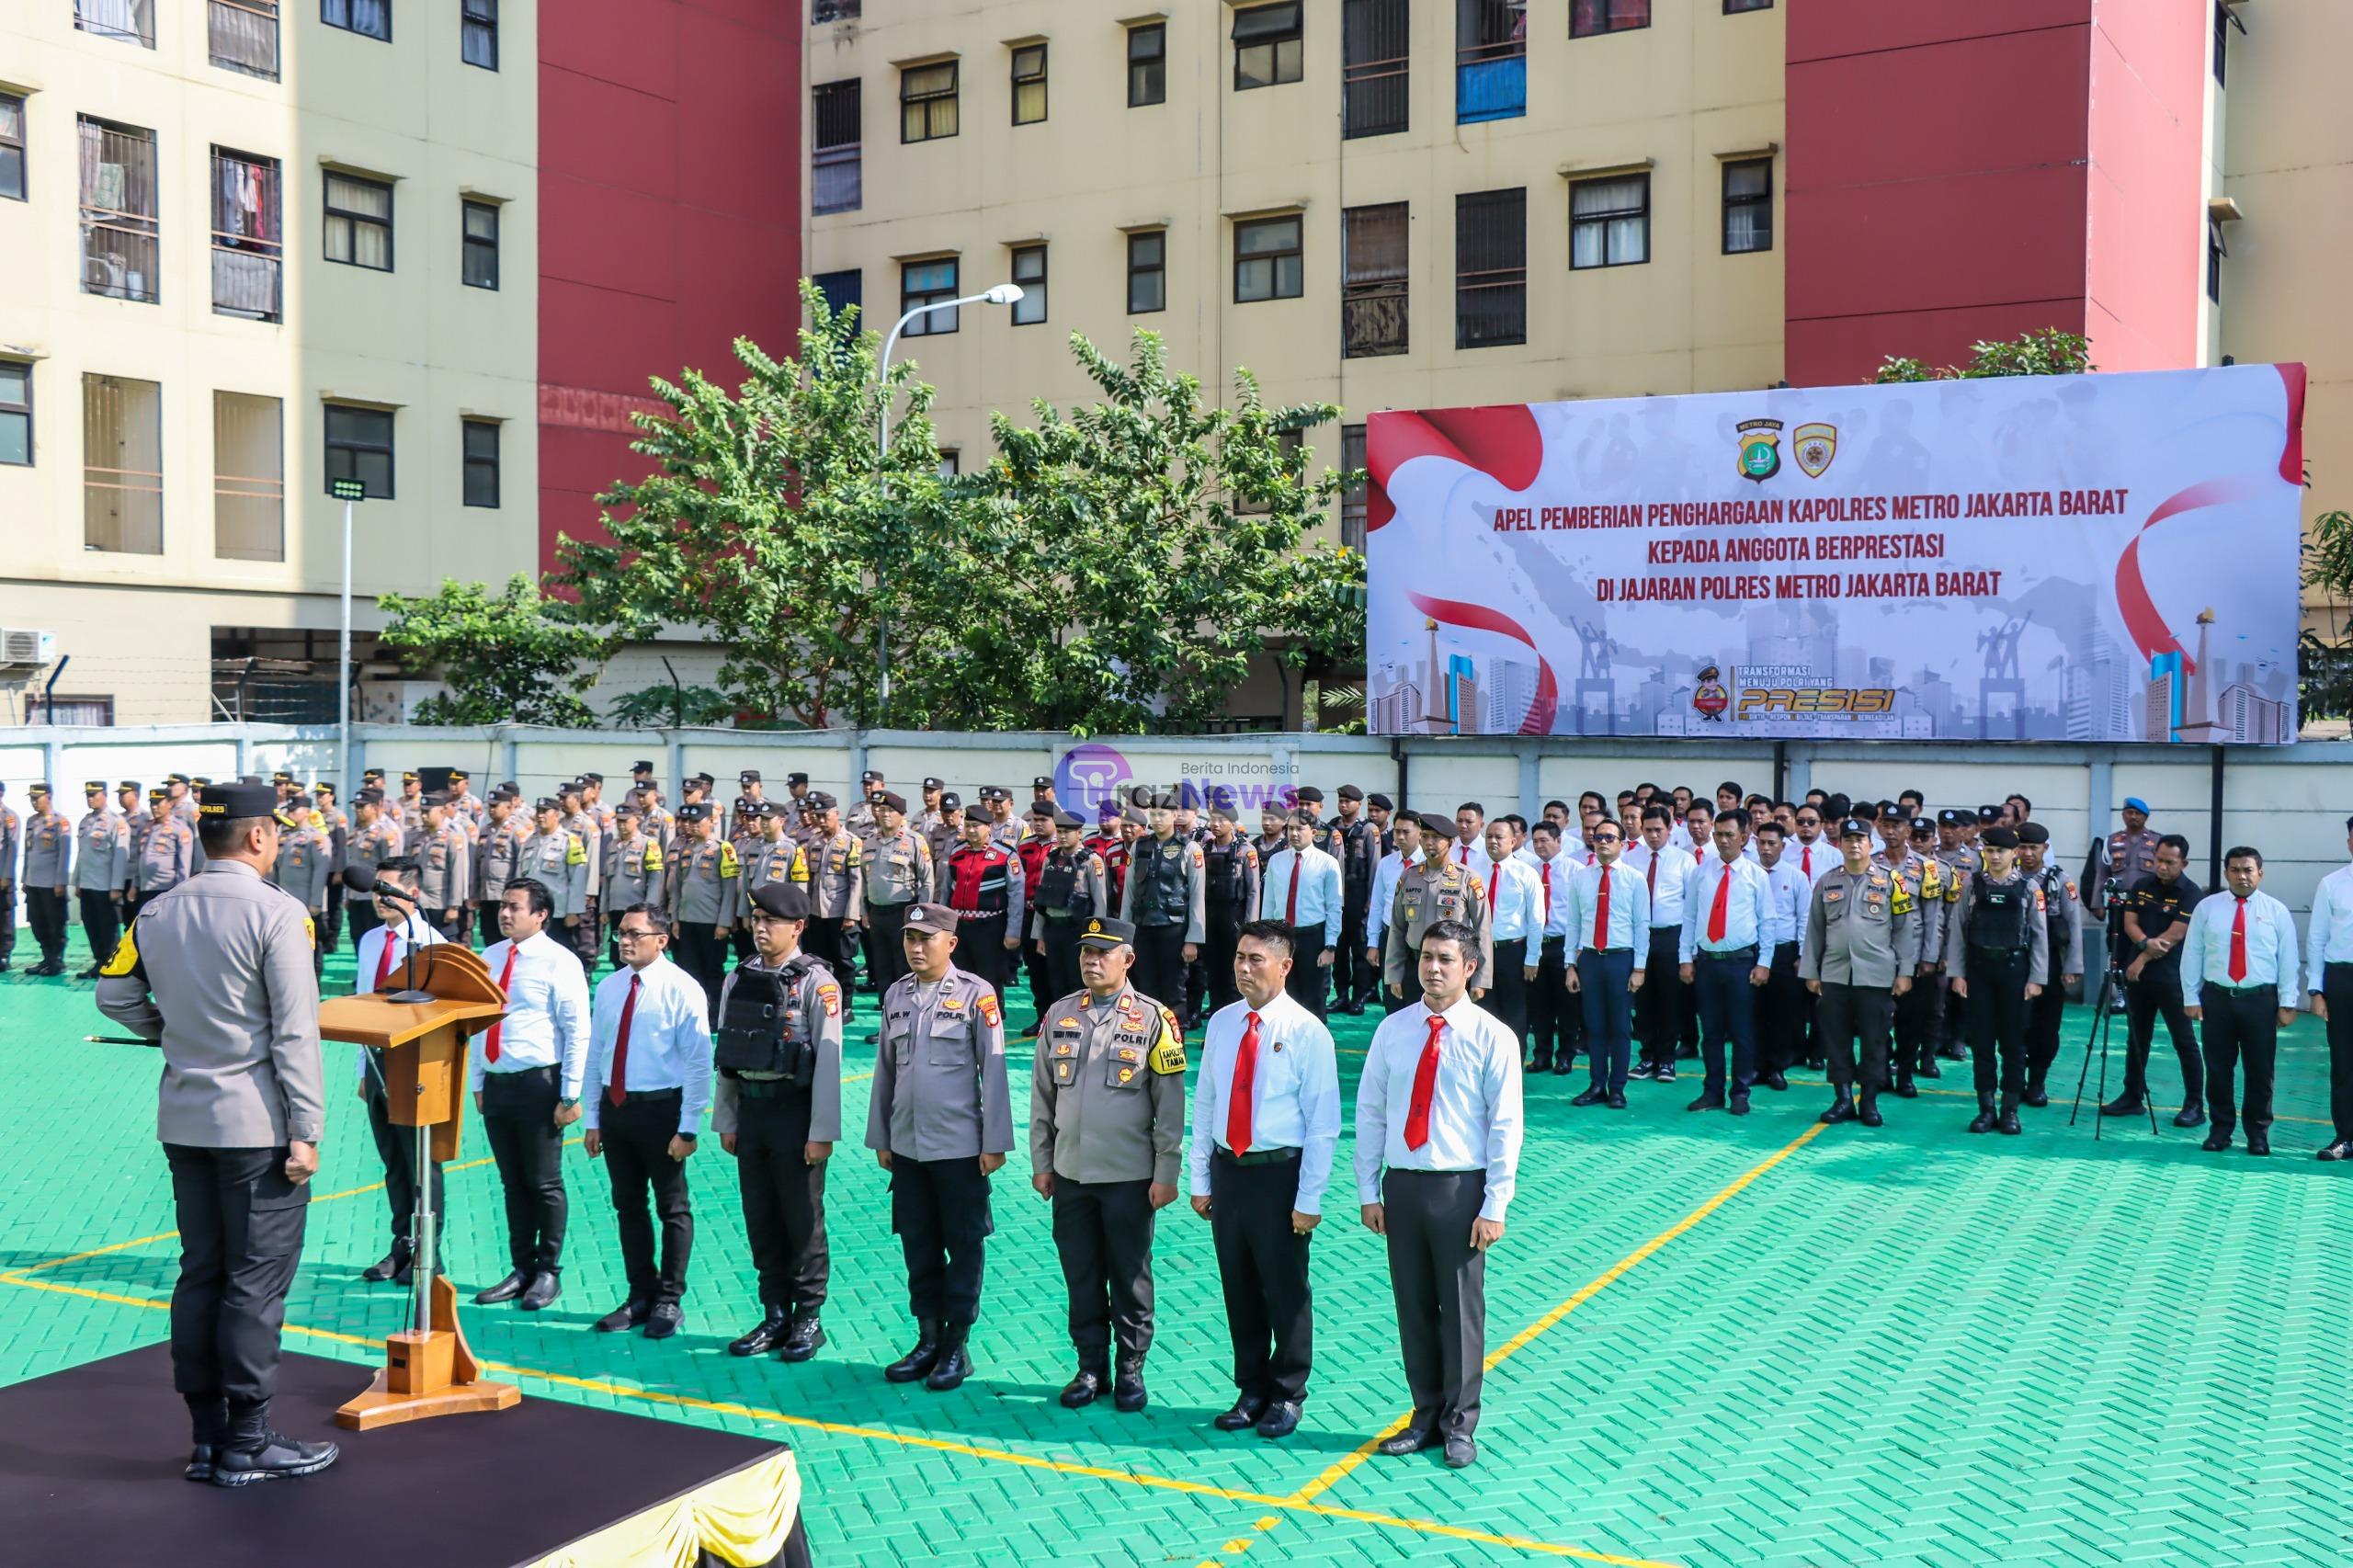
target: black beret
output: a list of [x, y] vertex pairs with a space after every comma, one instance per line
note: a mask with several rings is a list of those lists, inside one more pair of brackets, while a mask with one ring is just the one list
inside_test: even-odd
[[873, 798], [874, 803], [881, 806], [904, 814], [908, 808], [904, 797], [892, 791], [877, 791]]
[[1393, 812], [1394, 808], [1392, 799], [1383, 793], [1374, 792], [1365, 797], [1368, 807]]
[[1065, 809], [1052, 813], [1052, 819], [1055, 826], [1060, 829], [1083, 829], [1086, 824], [1085, 817]]
[[1324, 798], [1323, 791], [1318, 788], [1312, 786], [1299, 788], [1295, 792], [1296, 801], [1302, 802], [1321, 804]]
[[2021, 824], [2015, 831], [2017, 839], [2021, 844], [2043, 845], [2049, 843], [2050, 834], [2047, 826], [2037, 823], [2029, 822]]
[[776, 918], [790, 920], [804, 920], [810, 917], [810, 903], [805, 887], [801, 884], [787, 881], [768, 882], [753, 891], [750, 901], [757, 910]]
[[1230, 804], [1222, 801], [1210, 809], [1212, 820], [1221, 820], [1230, 823], [1238, 822], [1238, 814], [1235, 808]]
[[[267, 784], [240, 782], [206, 785], [201, 791], [198, 809], [200, 818], [233, 820], [273, 816], [278, 802], [274, 788]], [[47, 785], [33, 786], [38, 792], [48, 793]]]
[[1338, 799], [1361, 801], [1364, 797], [1364, 793], [1360, 788], [1353, 784], [1344, 784], [1338, 788], [1336, 793]]
[[2000, 826], [1987, 828], [1981, 835], [1981, 843], [1988, 848], [2016, 848], [2019, 841], [2018, 834], [2010, 828]]
[[1417, 819], [1424, 830], [1437, 835], [1443, 839], [1451, 839], [1455, 835], [1457, 824], [1453, 818], [1437, 813], [1421, 813]]

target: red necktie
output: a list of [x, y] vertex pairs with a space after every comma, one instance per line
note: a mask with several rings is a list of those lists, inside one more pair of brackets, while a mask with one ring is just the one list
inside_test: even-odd
[[1811, 845], [1803, 845], [1802, 848], [1802, 872], [1811, 878]]
[[1552, 891], [1551, 883], [1551, 877], [1552, 862], [1549, 860], [1543, 864], [1544, 921], [1549, 927], [1550, 915], [1552, 901]]
[[2228, 977], [2234, 984], [2244, 983], [2247, 971], [2246, 931], [2246, 899], [2237, 899], [2232, 935], [2228, 963]]
[[1646, 867], [1646, 888], [1654, 902], [1655, 892], [1656, 869], [1660, 855], [1660, 851], [1654, 851]]
[[1712, 943], [1721, 942], [1726, 935], [1729, 894], [1732, 871], [1730, 863], [1722, 865], [1719, 884], [1713, 902], [1709, 920], [1708, 940]]
[[635, 1001], [642, 983], [641, 977], [633, 974], [617, 1029], [615, 1049], [607, 1096], [609, 1104], [617, 1107], [624, 1103], [627, 1097], [626, 1082], [628, 1050]]
[[1495, 907], [1500, 878], [1500, 862], [1491, 862], [1490, 885], [1488, 891], [1487, 905], [1491, 913]]
[[1608, 867], [1601, 869], [1592, 945], [1597, 950], [1607, 949], [1611, 879]]
[[1470, 847], [1468, 844], [1458, 842], [1458, 863], [1467, 868], [1469, 858]]
[[1237, 1051], [1230, 1088], [1226, 1142], [1231, 1152], [1237, 1156], [1247, 1153], [1253, 1142], [1252, 1109], [1259, 1040], [1260, 1016], [1255, 1011], [1247, 1014], [1245, 1029]]
[[1286, 925], [1296, 926], [1297, 892], [1303, 857], [1295, 850], [1286, 903]]
[[[500, 1057], [500, 1044], [503, 1024], [503, 1020], [492, 1024], [486, 1035], [484, 1057], [486, 1062], [495, 1062]], [[510, 941], [508, 953], [504, 962], [498, 983], [502, 993], [506, 992], [515, 968], [517, 945]]]
[[370, 990], [380, 992], [383, 990], [394, 963], [394, 944], [398, 939], [391, 929], [386, 928], [380, 953], [380, 963]]
[[1445, 1026], [1444, 1016], [1434, 1014], [1429, 1017], [1427, 1036], [1417, 1064], [1404, 1130], [1404, 1142], [1408, 1149], [1418, 1150], [1426, 1146], [1429, 1139], [1429, 1119], [1438, 1072], [1440, 1037]]

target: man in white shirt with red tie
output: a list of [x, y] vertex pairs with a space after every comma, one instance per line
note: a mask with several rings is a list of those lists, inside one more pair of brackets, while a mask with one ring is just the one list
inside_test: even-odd
[[1636, 964], [1637, 948], [1648, 933], [1653, 917], [1646, 882], [1623, 861], [1620, 828], [1605, 821], [1597, 824], [1587, 839], [1596, 861], [1570, 874], [1566, 915], [1571, 939], [1578, 944], [1576, 966], [1567, 978], [1568, 988], [1579, 995], [1585, 1011], [1586, 1052], [1590, 1065], [1590, 1085], [1571, 1104], [1625, 1109], [1631, 1045], [1631, 1010], [1646, 979]]
[[1636, 998], [1635, 1033], [1641, 1043], [1640, 1060], [1630, 1072], [1631, 1079], [1675, 1082], [1678, 1049], [1692, 995], [1679, 970], [1682, 920], [1686, 892], [1697, 863], [1689, 853], [1671, 842], [1676, 826], [1671, 805], [1655, 801], [1643, 809], [1640, 844], [1627, 846], [1624, 858], [1628, 866], [1643, 877], [1649, 903], [1649, 926], [1637, 954], [1636, 966], [1644, 972], [1644, 986]]
[[1312, 1363], [1313, 1316], [1309, 1278], [1310, 1237], [1320, 1221], [1340, 1127], [1340, 1101], [1335, 1045], [1327, 1028], [1285, 991], [1289, 968], [1296, 960], [1286, 927], [1276, 922], [1254, 921], [1237, 937], [1233, 976], [1242, 999], [1219, 1010], [1209, 1021], [1194, 1101], [1188, 1166], [1191, 1208], [1211, 1221], [1232, 1344], [1237, 1400], [1212, 1422], [1222, 1432], [1255, 1426], [1263, 1438], [1287, 1437], [1298, 1426]]
[[546, 936], [544, 928], [554, 910], [553, 895], [545, 884], [529, 877], [506, 884], [498, 914], [505, 938], [485, 950], [483, 960], [509, 1001], [506, 1017], [472, 1039], [469, 1085], [503, 1185], [512, 1272], [474, 1298], [478, 1305], [515, 1300], [520, 1310], [540, 1310], [558, 1298], [568, 1204], [560, 1167], [565, 1128], [582, 1117], [580, 1096], [589, 1042], [590, 997], [577, 951]]
[[[387, 1256], [361, 1271], [363, 1281], [411, 1284], [416, 1187], [415, 1129], [391, 1123], [376, 1052], [363, 1049], [357, 1052], [358, 1092], [367, 1108], [370, 1128], [384, 1173], [384, 1189], [391, 1212], [392, 1242]], [[373, 877], [373, 917], [380, 922], [359, 937], [355, 948], [355, 976], [370, 993], [402, 989], [402, 966], [416, 949], [442, 942], [440, 933], [418, 914], [415, 859], [391, 857], [361, 871]], [[434, 1212], [443, 1214], [443, 1167], [438, 1161], [430, 1165]]]
[[1295, 958], [1289, 983], [1290, 994], [1318, 1019], [1326, 1017], [1326, 995], [1341, 933], [1343, 915], [1343, 872], [1338, 859], [1315, 845], [1320, 833], [1313, 813], [1302, 808], [1294, 811], [1286, 821], [1286, 845], [1264, 864], [1261, 874], [1258, 918], [1281, 922], [1290, 932]]
[[1520, 1060], [1525, 1060], [1529, 1012], [1529, 991], [1536, 978], [1543, 919], [1541, 886], [1531, 867], [1513, 853], [1515, 833], [1508, 818], [1499, 817], [1486, 824], [1485, 840], [1489, 864], [1486, 876], [1493, 948], [1493, 985], [1480, 1005], [1503, 1023], [1519, 1043]]
[[1711, 830], [1713, 851], [1690, 878], [1686, 894], [1680, 947], [1680, 976], [1692, 986], [1699, 1006], [1701, 1051], [1707, 1074], [1703, 1092], [1686, 1108], [1689, 1110], [1729, 1109], [1733, 1115], [1747, 1115], [1756, 1071], [1756, 1010], [1757, 996], [1771, 975], [1765, 944], [1774, 928], [1767, 877], [1756, 862], [1745, 858], [1746, 812], [1735, 807], [1716, 818]]
[[[648, 1339], [667, 1338], [677, 1331], [694, 1232], [685, 1163], [696, 1152], [702, 1117], [710, 1102], [714, 1064], [709, 1000], [699, 983], [666, 957], [675, 922], [667, 910], [641, 903], [623, 912], [617, 932], [623, 964], [599, 983], [593, 1004], [584, 1143], [590, 1159], [605, 1158], [611, 1186], [628, 1289], [626, 1301], [594, 1324], [597, 1332], [619, 1332], [642, 1325]], [[648, 1193], [662, 1230], [658, 1267]]]
[[1463, 802], [1455, 813], [1458, 839], [1447, 847], [1446, 859], [1463, 868], [1484, 884], [1492, 859], [1484, 846], [1485, 812], [1481, 802]]
[[1572, 1069], [1579, 1030], [1573, 1027], [1573, 1013], [1581, 1015], [1581, 1005], [1568, 988], [1566, 977], [1574, 953], [1567, 900], [1574, 862], [1564, 847], [1561, 825], [1548, 819], [1532, 825], [1530, 845], [1539, 889], [1541, 936], [1535, 953], [1535, 974], [1529, 990], [1529, 1071], [1564, 1074]]
[[1426, 933], [1419, 955], [1420, 1004], [1390, 1015], [1375, 1032], [1357, 1096], [1355, 1168], [1363, 1224], [1386, 1242], [1403, 1356], [1413, 1407], [1402, 1429], [1379, 1443], [1382, 1454], [1399, 1457], [1442, 1445], [1447, 1464], [1459, 1469], [1473, 1464], [1485, 1356], [1483, 1274], [1486, 1251], [1503, 1238], [1522, 1139], [1522, 1094], [1517, 1039], [1466, 994], [1479, 958], [1476, 934], [1460, 922], [1443, 921]]

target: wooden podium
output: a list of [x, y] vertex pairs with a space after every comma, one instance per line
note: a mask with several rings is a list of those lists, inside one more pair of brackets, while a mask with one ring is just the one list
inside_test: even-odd
[[374, 1053], [392, 1123], [415, 1129], [416, 1196], [412, 1259], [413, 1298], [409, 1329], [388, 1336], [385, 1365], [368, 1390], [340, 1407], [335, 1419], [344, 1428], [361, 1430], [438, 1415], [510, 1408], [522, 1397], [512, 1384], [484, 1381], [457, 1323], [455, 1288], [439, 1275], [430, 1165], [452, 1160], [459, 1151], [467, 1091], [468, 1036], [503, 1017], [506, 1000], [480, 957], [461, 945], [438, 944], [415, 949], [395, 973], [407, 990], [328, 999], [319, 1007], [322, 1038], [359, 1044]]

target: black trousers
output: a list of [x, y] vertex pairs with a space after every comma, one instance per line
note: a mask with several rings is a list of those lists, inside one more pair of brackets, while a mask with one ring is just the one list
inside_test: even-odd
[[904, 949], [904, 930], [910, 904], [870, 904], [868, 912], [869, 958], [868, 969], [871, 988], [879, 994], [908, 971]]
[[2325, 1027], [2330, 1055], [2330, 1103], [2335, 1142], [2353, 1141], [2353, 963], [2327, 962], [2320, 978], [2322, 994], [2328, 1015]]
[[[617, 1106], [608, 1096], [599, 1109], [600, 1142], [611, 1187], [630, 1300], [638, 1301], [676, 1303], [682, 1300], [694, 1236], [690, 1196], [685, 1164], [669, 1156], [668, 1145], [678, 1130], [682, 1094], [680, 1090], [632, 1091]], [[659, 1216], [660, 1249], [656, 1262], [654, 1220]]]
[[2203, 1063], [2195, 1034], [2185, 1009], [2177, 965], [2159, 973], [2145, 971], [2140, 979], [2126, 983], [2127, 1037], [2126, 1093], [2139, 1099], [2148, 1097], [2147, 1073], [2156, 1020], [2162, 1016], [2181, 1070], [2186, 1103], [2202, 1103], [2205, 1092]]
[[121, 912], [109, 891], [76, 889], [80, 922], [90, 949], [93, 965], [102, 965], [111, 958], [121, 934]]
[[311, 1189], [291, 1183], [284, 1174], [287, 1148], [212, 1148], [166, 1143], [182, 1258], [169, 1312], [175, 1390], [185, 1395], [225, 1398], [233, 1404], [259, 1404], [272, 1399], [277, 1386], [285, 1299], [300, 1260]]
[[2026, 995], [2029, 959], [2024, 951], [2000, 951], [1972, 948], [1968, 960], [1968, 995], [1963, 1001], [1966, 1040], [1970, 1048], [1974, 1085], [1981, 1095], [1997, 1088], [1996, 1050], [1999, 1053], [1998, 1085], [2004, 1096], [2022, 1096], [2026, 1078]]
[[[1028, 990], [1037, 1017], [1040, 1018], [1055, 1000], [1071, 992], [1055, 988], [1054, 978], [1047, 955], [1040, 951], [1035, 942], [1025, 940], [1022, 949], [1022, 964]], [[1182, 1012], [1182, 996], [1169, 1000], [1169, 1005]], [[1075, 959], [1074, 955], [1073, 962], [1074, 974]]]
[[1315, 1017], [1326, 1017], [1328, 983], [1338, 961], [1336, 955], [1332, 968], [1319, 964], [1325, 939], [1326, 925], [1319, 923], [1289, 927], [1293, 944], [1292, 967], [1286, 980], [1285, 990]]
[[326, 891], [324, 916], [320, 924], [320, 946], [327, 952], [335, 951], [340, 944], [346, 892], [338, 874], [331, 875]]
[[1390, 1169], [1382, 1179], [1387, 1251], [1405, 1372], [1413, 1404], [1410, 1425], [1450, 1436], [1471, 1437], [1479, 1420], [1485, 1350], [1484, 1254], [1471, 1247], [1471, 1230], [1483, 1204], [1486, 1183], [1484, 1171], [1440, 1172]]
[[1634, 999], [1627, 991], [1633, 972], [1633, 954], [1631, 948], [1608, 951], [1586, 948], [1580, 950], [1577, 959], [1580, 990], [1577, 998], [1586, 1020], [1586, 1051], [1590, 1070], [1589, 1087], [1607, 1093], [1623, 1093], [1630, 1071], [1631, 1009]]
[[1802, 1003], [1807, 993], [1797, 973], [1798, 945], [1794, 940], [1779, 944], [1773, 949], [1768, 981], [1757, 999], [1758, 1073], [1785, 1072], [1801, 1061], [1804, 1046], [1804, 1022]]
[[1539, 953], [1537, 979], [1528, 989], [1528, 1052], [1535, 1070], [1548, 1069], [1554, 1060], [1556, 1045], [1565, 1054], [1572, 1051], [1566, 1021], [1571, 1012], [1583, 1012], [1582, 999], [1571, 996], [1566, 988], [1567, 945], [1565, 937], [1544, 937]]
[[2027, 1078], [2030, 1086], [2042, 1086], [2060, 1051], [2066, 997], [2063, 977], [2056, 977], [2035, 997], [2029, 1001], [2026, 1028], [2028, 1044]]
[[1136, 957], [1131, 979], [1135, 990], [1173, 1007], [1183, 997], [1184, 966], [1182, 953], [1187, 927], [1180, 922], [1159, 925], [1139, 925], [1135, 934]]
[[1930, 1064], [1934, 1053], [1930, 1039], [1929, 1019], [1945, 988], [1945, 977], [1940, 968], [1927, 974], [1915, 973], [1913, 988], [1894, 1001], [1893, 1062], [1897, 1074], [1908, 1079], [1916, 1068]]
[[1007, 912], [1000, 911], [989, 915], [961, 918], [957, 927], [958, 938], [955, 958], [958, 965], [988, 983], [995, 992], [1001, 1011], [1004, 1007], [1006, 987], [1009, 979], [1011, 955], [1002, 947], [1007, 926]]
[[1679, 976], [1679, 926], [1652, 926], [1648, 932], [1647, 945], [1642, 956], [1645, 973], [1644, 985], [1635, 996], [1635, 1025], [1643, 1061], [1656, 1065], [1670, 1065], [1675, 1062], [1691, 1002], [1689, 989]]
[[[1234, 979], [1233, 961], [1238, 944], [1240, 926], [1245, 921], [1245, 911], [1211, 909], [1206, 914], [1203, 968], [1205, 971], [1207, 1009], [1212, 1012], [1239, 1000], [1240, 994]], [[1358, 954], [1358, 962], [1362, 963], [1361, 952]]]
[[[812, 917], [807, 925], [803, 949], [831, 971], [842, 992], [843, 1017], [847, 1020], [851, 1015], [851, 996], [856, 984], [858, 942], [841, 917]], [[718, 992], [713, 988], [708, 994], [715, 999]], [[960, 953], [965, 944], [960, 942]]]
[[16, 887], [13, 881], [0, 881], [0, 963], [6, 963], [12, 959], [16, 937], [17, 920], [16, 914]]
[[[1756, 1074], [1756, 1011], [1761, 988], [1751, 984], [1748, 975], [1756, 963], [1756, 949], [1747, 948], [1724, 956], [1697, 953], [1693, 984], [1700, 1024], [1700, 1049], [1705, 1065], [1705, 1093], [1715, 1096], [1749, 1094]], [[1726, 1048], [1730, 1048], [1728, 1084]]]
[[1342, 918], [1333, 976], [1337, 1001], [1344, 1006], [1356, 1006], [1372, 1000], [1380, 988], [1378, 971], [1365, 960], [1370, 890], [1367, 885], [1345, 890]]
[[1923, 1061], [1955, 1042], [1966, 1044], [1969, 1038], [1964, 1019], [1965, 1006], [1950, 990], [1948, 976], [1940, 970], [1931, 989], [1924, 1017], [1926, 1034]]
[[[2210, 1111], [2215, 1133], [2226, 1134], [2243, 1119], [2250, 1133], [2266, 1131], [2272, 1123], [2279, 1002], [2276, 985], [2236, 991], [2207, 983], [2200, 992], [2206, 1091], [2211, 1098]], [[2236, 1073], [2243, 1059], [2245, 1077], [2243, 1113], [2234, 1101]]]
[[45, 963], [62, 961], [67, 944], [67, 922], [64, 899], [52, 886], [28, 886], [25, 889], [28, 921]]
[[745, 1230], [764, 1305], [801, 1317], [816, 1313], [827, 1299], [831, 1266], [823, 1204], [828, 1161], [808, 1162], [805, 1153], [813, 1107], [808, 1090], [739, 1083], [736, 1159]]
[[[710, 1004], [714, 1007], [726, 974], [728, 952], [725, 940], [717, 934], [715, 922], [680, 922], [676, 928], [674, 949], [675, 960], [701, 985]], [[822, 960], [824, 955], [813, 949], [813, 955]]]
[[976, 1321], [983, 1283], [984, 1241], [994, 1231], [989, 1182], [973, 1155], [928, 1162], [894, 1155], [890, 1175], [892, 1231], [901, 1240], [907, 1271], [911, 1312], [917, 1319], [967, 1325]]
[[1303, 1400], [1312, 1363], [1313, 1319], [1309, 1270], [1311, 1238], [1294, 1233], [1290, 1217], [1298, 1191], [1300, 1152], [1283, 1151], [1280, 1157], [1259, 1161], [1255, 1152], [1246, 1163], [1220, 1148], [1212, 1155], [1211, 1183], [1212, 1235], [1233, 1353], [1233, 1379], [1239, 1392], [1269, 1400]]
[[1492, 985], [1480, 1005], [1506, 1026], [1519, 1044], [1524, 1060], [1529, 1034], [1529, 986], [1525, 971], [1529, 961], [1527, 937], [1495, 940], [1493, 944]]
[[1042, 941], [1044, 949], [1042, 959], [1046, 971], [1047, 994], [1039, 1006], [1041, 1019], [1046, 1007], [1053, 1001], [1075, 993], [1083, 984], [1079, 969], [1078, 924], [1077, 920], [1049, 918], [1044, 921]]
[[[373, 1140], [384, 1175], [384, 1188], [390, 1210], [392, 1241], [395, 1246], [407, 1246], [413, 1240], [413, 1223], [416, 1208], [415, 1129], [392, 1123], [381, 1079], [372, 1066], [364, 1082], [366, 1109]], [[438, 1162], [429, 1162], [433, 1210], [446, 1220], [443, 1165]]]
[[1153, 1339], [1154, 1296], [1151, 1256], [1156, 1215], [1149, 1201], [1149, 1179], [1103, 1183], [1079, 1183], [1056, 1174], [1051, 1199], [1052, 1233], [1067, 1289], [1070, 1335], [1080, 1366], [1106, 1369], [1114, 1340], [1122, 1364], [1141, 1363]]
[[557, 1066], [506, 1073], [487, 1072], [483, 1082], [482, 1122], [502, 1181], [512, 1268], [525, 1272], [558, 1272], [569, 1210], [560, 1164], [564, 1131], [552, 1121], [560, 1096]]
[[1868, 1091], [1889, 1087], [1890, 1031], [1899, 1000], [1888, 988], [1824, 982], [1814, 1013], [1816, 1039], [1826, 1058], [1828, 1081], [1843, 1095], [1859, 1082], [1857, 1040], [1860, 1040], [1859, 1083]]
[[[593, 896], [584, 901], [584, 908], [575, 925], [551, 926], [549, 932], [559, 943], [572, 949], [581, 963], [585, 973], [594, 975], [603, 935], [602, 900]], [[453, 935], [453, 939], [462, 939], [461, 931]], [[715, 999], [715, 988], [709, 994]]]

